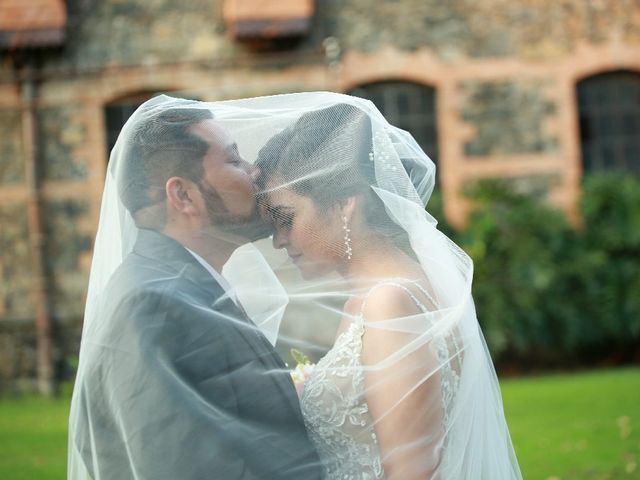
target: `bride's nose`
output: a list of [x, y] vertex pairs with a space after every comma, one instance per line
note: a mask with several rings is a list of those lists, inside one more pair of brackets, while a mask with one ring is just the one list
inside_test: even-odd
[[274, 249], [280, 249], [286, 247], [288, 243], [287, 236], [285, 232], [284, 233], [282, 229], [276, 229], [272, 237], [272, 241]]
[[247, 171], [253, 183], [256, 184], [261, 172], [260, 168], [255, 165], [248, 162], [246, 162], [247, 164]]

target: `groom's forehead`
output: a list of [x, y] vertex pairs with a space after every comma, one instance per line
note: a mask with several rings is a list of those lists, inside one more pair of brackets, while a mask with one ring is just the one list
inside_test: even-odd
[[237, 148], [236, 143], [227, 130], [214, 120], [208, 119], [193, 125], [192, 124], [191, 131], [207, 142], [211, 151], [214, 153], [227, 153], [235, 148]]

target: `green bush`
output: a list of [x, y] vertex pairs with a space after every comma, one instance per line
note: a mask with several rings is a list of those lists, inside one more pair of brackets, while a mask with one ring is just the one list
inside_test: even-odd
[[612, 358], [617, 355], [628, 359], [640, 339], [640, 180], [636, 177], [610, 174], [590, 177], [585, 181], [581, 205], [584, 227], [577, 229], [572, 227], [562, 212], [527, 195], [515, 192], [506, 181], [483, 181], [474, 185], [468, 193], [476, 206], [464, 231], [456, 233], [456, 240], [472, 257], [475, 265], [474, 294], [480, 321], [492, 354], [499, 359], [537, 365], [579, 363]]
[[590, 254], [590, 268], [585, 283], [589, 307], [593, 317], [599, 321], [604, 339], [619, 339], [628, 341], [623, 347], [633, 347], [635, 341], [640, 341], [640, 178], [629, 175], [614, 174], [589, 177], [585, 184], [581, 201], [581, 207], [584, 223], [583, 241], [584, 247]]

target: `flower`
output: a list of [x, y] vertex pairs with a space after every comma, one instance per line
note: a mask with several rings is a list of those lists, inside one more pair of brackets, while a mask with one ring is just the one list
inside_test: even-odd
[[291, 377], [299, 397], [301, 397], [304, 389], [305, 382], [312, 374], [315, 366], [306, 355], [296, 349], [291, 349], [291, 354], [297, 363], [296, 367], [291, 372]]

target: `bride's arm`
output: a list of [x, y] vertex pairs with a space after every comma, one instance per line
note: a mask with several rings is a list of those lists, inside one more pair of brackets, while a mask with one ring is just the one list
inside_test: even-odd
[[400, 333], [392, 328], [385, 328], [383, 321], [410, 317], [421, 313], [411, 298], [400, 289], [390, 286], [384, 286], [376, 289], [368, 298], [363, 310], [366, 326], [363, 341], [362, 361], [365, 366], [366, 399], [373, 419], [383, 461], [386, 478], [391, 480], [400, 479], [406, 480], [431, 478], [439, 465], [443, 433], [443, 421], [442, 398], [438, 360], [429, 341], [424, 339], [429, 333], [416, 334]]

